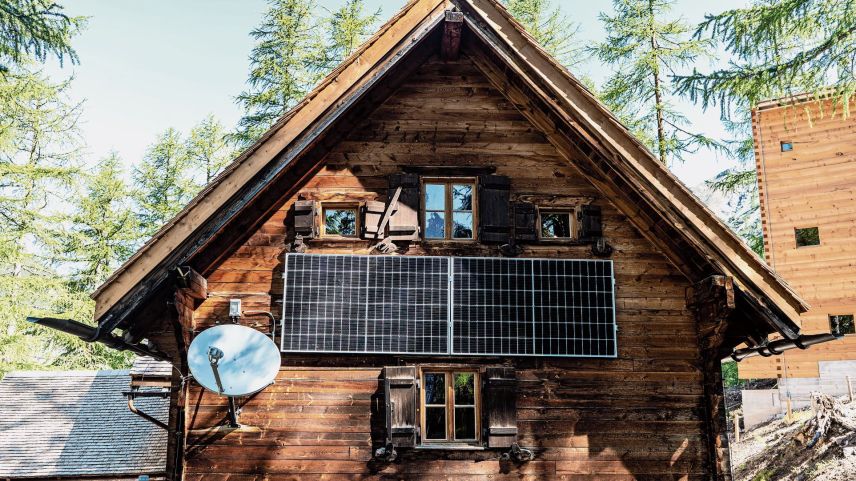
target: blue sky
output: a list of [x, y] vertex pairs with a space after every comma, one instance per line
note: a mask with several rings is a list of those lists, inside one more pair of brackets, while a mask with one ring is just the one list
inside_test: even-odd
[[[184, 132], [211, 112], [228, 127], [235, 125], [242, 112], [233, 100], [244, 88], [249, 65], [248, 57], [253, 44], [248, 34], [259, 22], [266, 8], [265, 0], [69, 0], [64, 2], [68, 14], [90, 16], [87, 28], [73, 42], [82, 62], [75, 66], [49, 66], [45, 70], [56, 79], [74, 75], [71, 94], [75, 99], [85, 100], [81, 131], [87, 144], [89, 159], [98, 159], [115, 149], [129, 166], [141, 158], [147, 145], [165, 128], [174, 127]], [[568, 17], [580, 24], [582, 41], [589, 44], [604, 37], [597, 14], [612, 9], [610, 0], [568, 1], [556, 0]], [[673, 171], [688, 185], [695, 186], [731, 165], [730, 161], [706, 152], [695, 156], [682, 165], [673, 165]], [[714, 136], [723, 135], [716, 111], [702, 113], [692, 104], [679, 104], [698, 130]], [[695, 24], [712, 8], [710, 3], [691, 0], [677, 0], [674, 12]], [[575, 69], [577, 74], [586, 74], [600, 82], [610, 71], [593, 59]], [[372, 10], [381, 8], [384, 21], [404, 4], [404, 0], [366, 0]], [[744, 6], [747, 0], [719, 0], [714, 4], [717, 11]], [[321, 13], [340, 4], [340, 0], [322, 0], [317, 3]], [[709, 65], [705, 62], [698, 67], [705, 70]]]

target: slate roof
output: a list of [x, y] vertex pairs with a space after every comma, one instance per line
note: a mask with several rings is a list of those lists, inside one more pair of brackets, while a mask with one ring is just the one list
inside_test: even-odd
[[[12, 372], [0, 382], [0, 478], [25, 478], [159, 474], [164, 473], [167, 453], [167, 432], [130, 412], [122, 392], [129, 389], [129, 370], [112, 371]], [[168, 399], [140, 398], [135, 401], [138, 408], [164, 421], [168, 418]]]
[[170, 378], [172, 374], [172, 364], [149, 357], [145, 356], [141, 356], [136, 358], [130, 371], [130, 375], [133, 377], [146, 378]]

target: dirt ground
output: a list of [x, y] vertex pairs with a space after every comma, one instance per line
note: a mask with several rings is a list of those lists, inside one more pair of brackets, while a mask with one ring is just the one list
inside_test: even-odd
[[[814, 416], [810, 409], [795, 411], [793, 421], [789, 422], [784, 419], [777, 419], [756, 427], [742, 434], [740, 443], [736, 443], [731, 439], [731, 461], [735, 481], [856, 481], [856, 432], [847, 430], [838, 425], [833, 424], [826, 439], [809, 448], [810, 441], [802, 433], [805, 423]], [[844, 410], [848, 418], [856, 420], [856, 403], [844, 403]]]

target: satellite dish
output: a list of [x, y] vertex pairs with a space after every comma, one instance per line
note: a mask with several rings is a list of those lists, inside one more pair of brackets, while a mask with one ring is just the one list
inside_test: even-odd
[[189, 368], [195, 380], [206, 389], [220, 395], [231, 397], [254, 394], [273, 383], [281, 364], [280, 352], [275, 343], [263, 333], [248, 327], [234, 324], [211, 327], [198, 334], [191, 343], [187, 354]]

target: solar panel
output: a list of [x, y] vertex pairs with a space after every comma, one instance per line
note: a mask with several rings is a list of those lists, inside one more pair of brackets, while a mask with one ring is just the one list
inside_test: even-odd
[[453, 258], [452, 308], [453, 354], [466, 355], [518, 355], [588, 357], [616, 357], [612, 261], [594, 260], [481, 258]]
[[543, 356], [613, 357], [617, 356], [613, 271], [612, 262], [607, 260], [532, 259], [401, 256], [365, 256], [309, 254], [287, 254], [286, 263], [282, 350], [288, 352]]
[[286, 258], [286, 271], [283, 322], [282, 350], [288, 352], [448, 354], [449, 259], [444, 257], [420, 257], [288, 254]]

